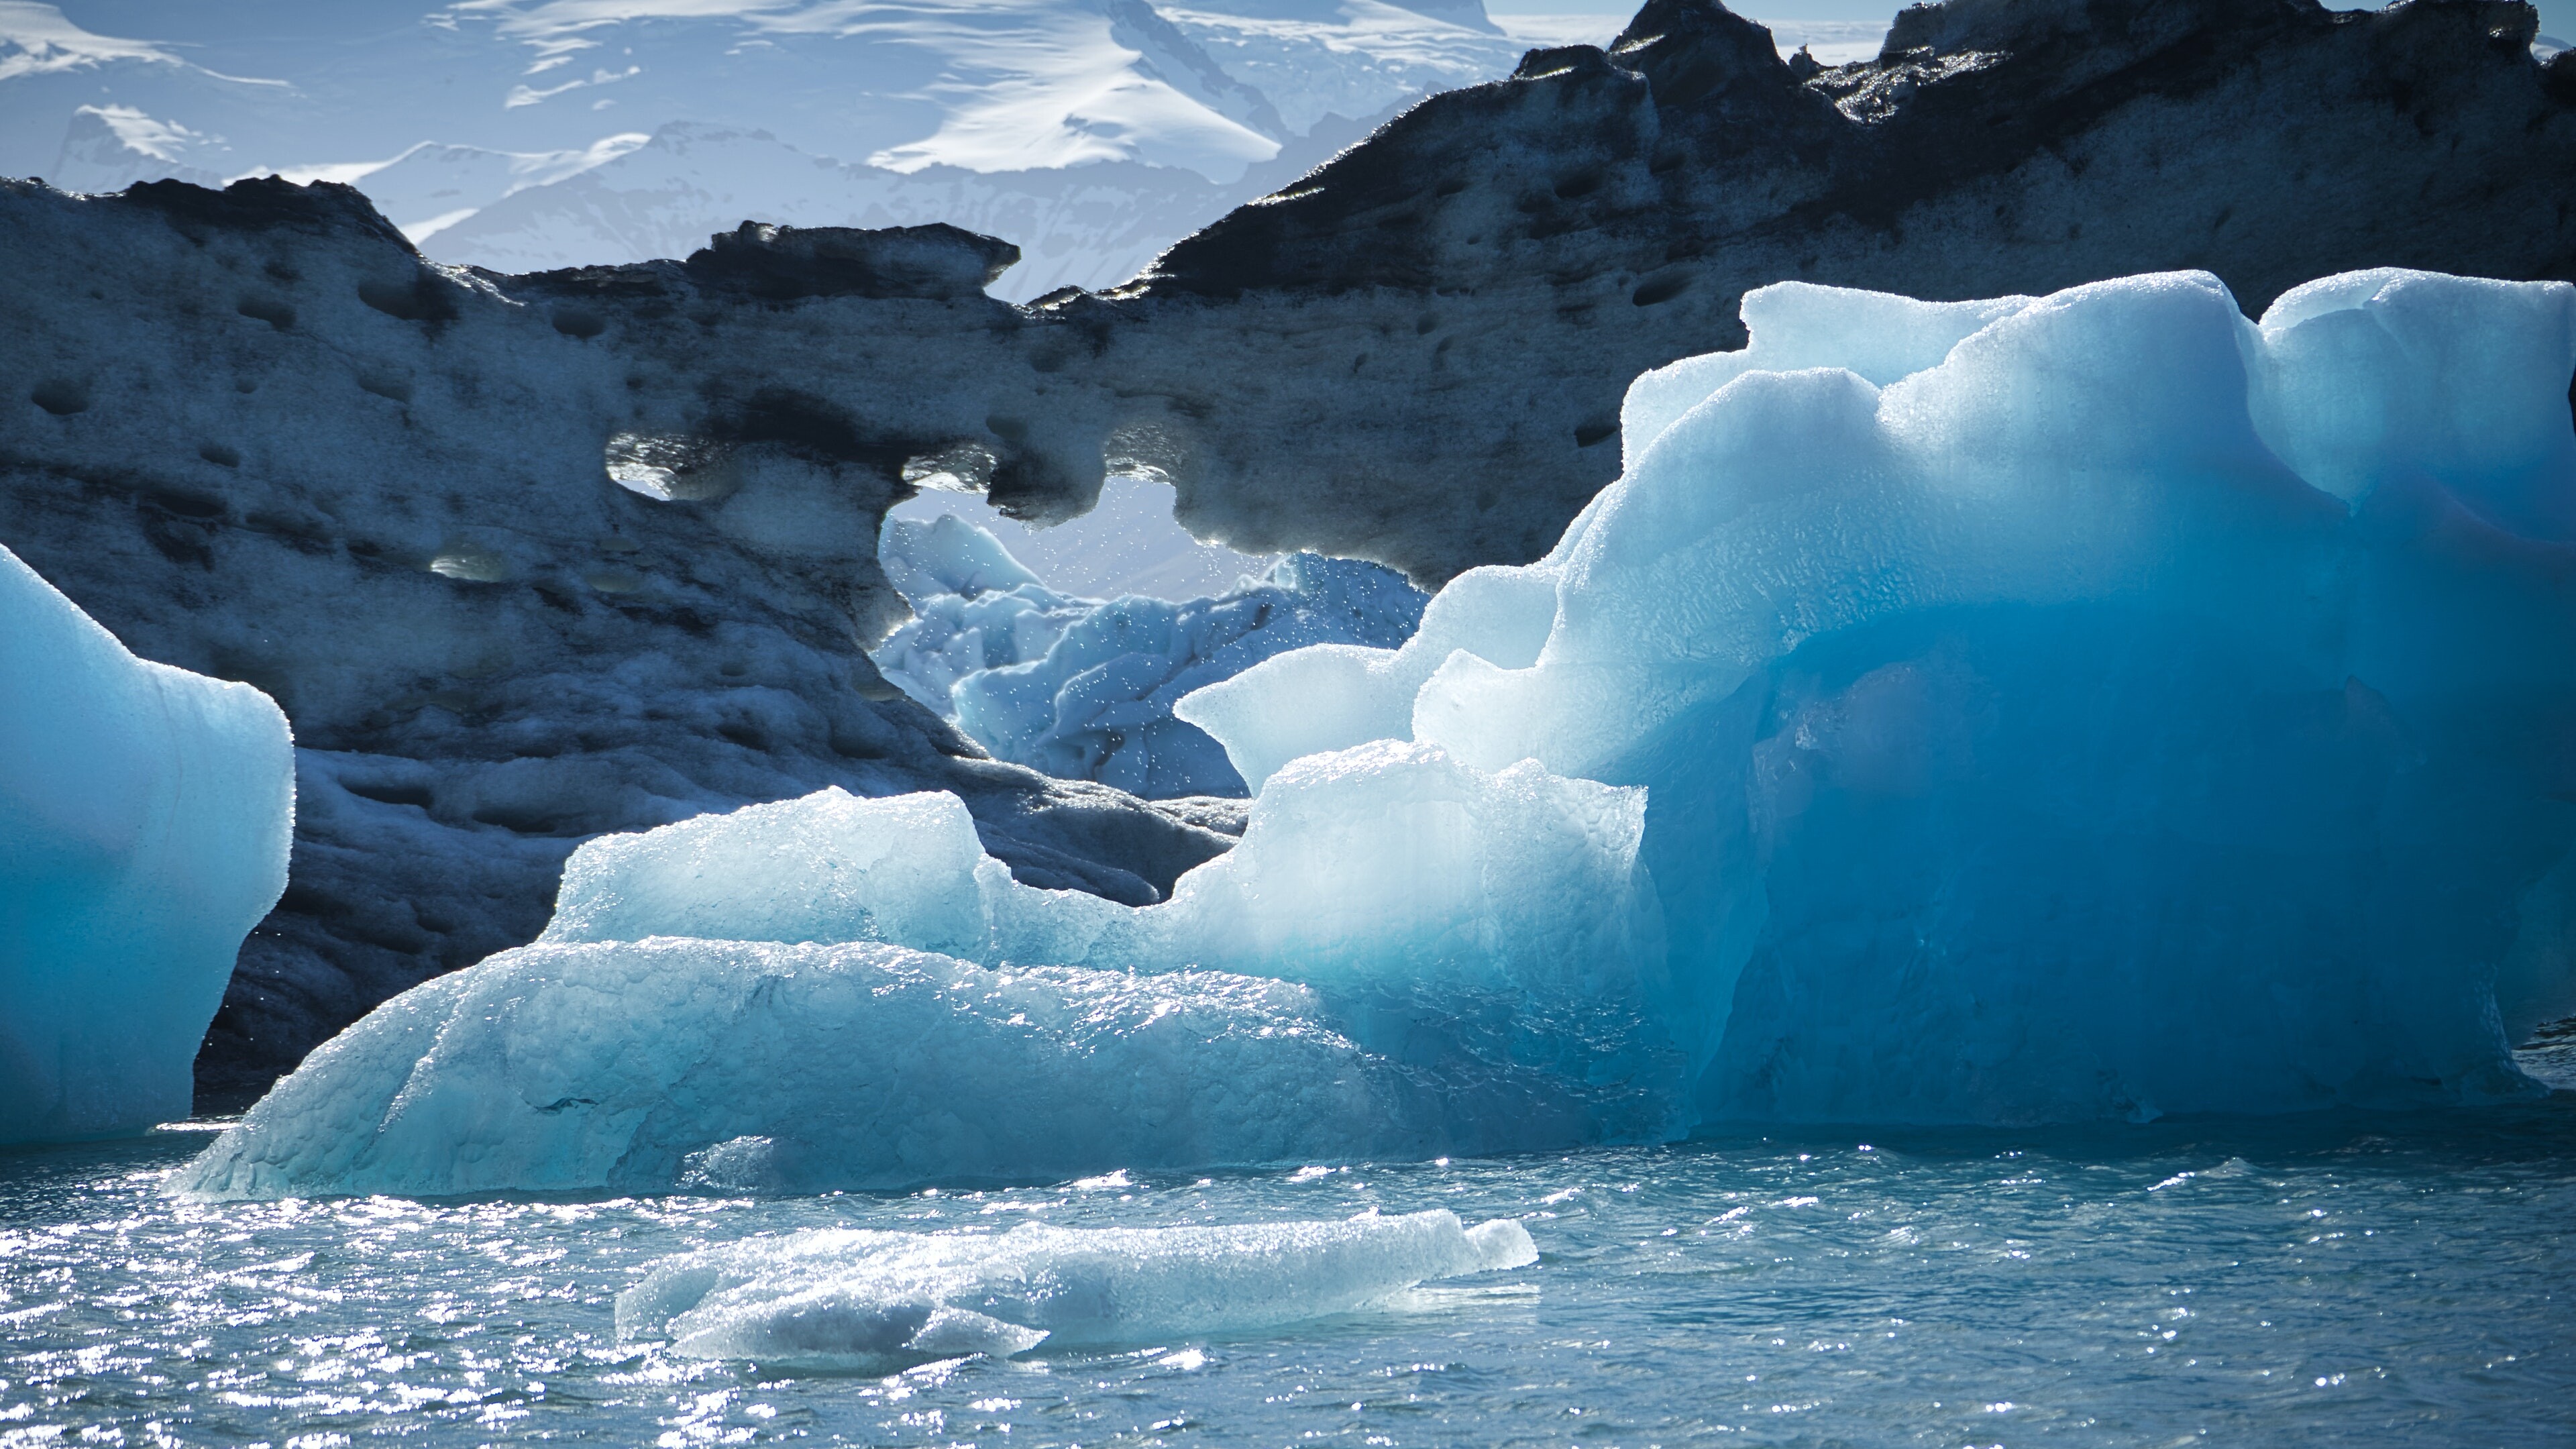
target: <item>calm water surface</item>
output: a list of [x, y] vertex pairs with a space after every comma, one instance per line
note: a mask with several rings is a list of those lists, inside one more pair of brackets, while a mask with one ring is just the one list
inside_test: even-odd
[[[1813, 1132], [1539, 1159], [1372, 1166], [1042, 1189], [806, 1199], [352, 1200], [209, 1206], [162, 1198], [158, 1178], [204, 1142], [203, 1131], [166, 1131], [140, 1143], [0, 1154], [0, 1442], [311, 1446], [405, 1443], [1180, 1445], [2443, 1445], [2576, 1445], [2576, 1093], [2528, 1107], [2435, 1115], [2167, 1122], [2113, 1130]], [[1070, 1226], [1244, 1222], [1430, 1208], [1523, 1219], [1544, 1254], [1533, 1268], [1428, 1286], [1382, 1308], [1243, 1340], [1175, 1340], [1140, 1352], [940, 1363], [888, 1378], [800, 1374], [689, 1360], [614, 1338], [612, 1298], [664, 1253], [822, 1225], [991, 1232], [1032, 1217]]]

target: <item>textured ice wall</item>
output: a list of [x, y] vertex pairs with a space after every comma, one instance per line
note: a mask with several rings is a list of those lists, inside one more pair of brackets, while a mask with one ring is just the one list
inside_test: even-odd
[[684, 1355], [885, 1372], [914, 1363], [978, 1352], [1004, 1358], [1044, 1343], [1057, 1348], [1107, 1347], [1261, 1329], [1350, 1311], [1427, 1280], [1526, 1266], [1538, 1256], [1525, 1229], [1505, 1219], [1466, 1228], [1452, 1212], [1432, 1211], [1398, 1216], [1363, 1215], [1346, 1221], [1149, 1229], [1069, 1229], [1033, 1222], [999, 1234], [926, 1234], [824, 1229], [667, 1258], [617, 1300], [619, 1337], [664, 1336]]
[[[2255, 326], [2205, 273], [2158, 274], [2005, 303], [1941, 306], [1791, 285], [1755, 295], [1753, 349], [1641, 380], [1633, 462], [1538, 565], [1462, 574], [1399, 651], [1329, 647], [1280, 655], [1187, 703], [1259, 787], [1241, 844], [1145, 908], [1028, 887], [982, 853], [962, 805], [935, 793], [871, 802], [833, 792], [588, 843], [572, 857], [544, 943], [473, 972], [505, 997], [519, 976], [616, 982], [656, 961], [805, 960], [780, 943], [882, 942], [941, 953], [961, 986], [863, 994], [797, 1018], [810, 1043], [717, 1037], [794, 987], [672, 965], [660, 994], [607, 988], [566, 1023], [496, 1038], [492, 1005], [414, 992], [320, 1056], [213, 1149], [188, 1181], [221, 1192], [672, 1181], [692, 1152], [798, 1182], [1063, 1173], [1135, 1164], [1515, 1148], [1670, 1136], [1716, 1119], [2010, 1122], [2497, 1099], [2538, 1091], [2510, 1062], [2513, 1035], [2576, 1006], [2576, 599], [2576, 445], [2565, 403], [2576, 356], [2576, 288], [2379, 271], [2293, 289]], [[1119, 1095], [1132, 1021], [1205, 991], [1264, 1005], [1165, 1036], [1168, 1079], [1205, 1083], [1221, 1113]], [[964, 988], [1042, 961], [1060, 1009], [1101, 1034], [1034, 1063], [994, 1051], [1024, 1008]], [[829, 1104], [881, 1079], [924, 1084], [918, 1133], [850, 1126]], [[916, 1068], [932, 1018], [968, 1037]], [[636, 1149], [608, 1112], [669, 1124]], [[698, 1070], [727, 1074], [720, 1092], [665, 1085]]]
[[1284, 761], [1383, 735], [1434, 743], [1480, 769], [1520, 760], [1650, 792], [1640, 854], [1656, 880], [1702, 1117], [1994, 1121], [2495, 1097], [2534, 1090], [2509, 1064], [2507, 1038], [2571, 1007], [2569, 733], [2576, 724], [2576, 617], [2565, 581], [2576, 558], [2576, 443], [2568, 417], [2576, 290], [2385, 271], [2336, 276], [2286, 293], [2254, 326], [2207, 274], [2142, 276], [2033, 299], [1942, 306], [1786, 283], [1748, 296], [1749, 351], [1686, 360], [1640, 378], [1627, 397], [1628, 468], [1538, 565], [1463, 574], [1402, 651], [1312, 650], [1275, 659], [1183, 704], [1255, 781]]
[[1244, 783], [1212, 738], [1171, 714], [1178, 699], [1276, 654], [1324, 642], [1393, 648], [1412, 633], [1426, 597], [1382, 565], [1295, 554], [1221, 595], [1176, 602], [1135, 595], [1105, 601], [1076, 598], [1048, 588], [987, 531], [949, 514], [928, 522], [888, 521], [880, 545], [880, 564], [917, 613], [872, 655], [881, 671], [910, 696], [951, 719], [995, 756], [1063, 778], [1093, 779], [1150, 798], [1246, 794]]
[[1171, 900], [1145, 909], [1024, 885], [981, 849], [965, 806], [944, 792], [868, 800], [837, 791], [584, 843], [568, 862], [555, 919], [539, 942], [404, 992], [315, 1053], [175, 1180], [176, 1189], [233, 1197], [325, 1192], [654, 1189], [695, 1183], [783, 1191], [973, 1179], [1055, 1179], [1102, 1170], [1461, 1154], [1667, 1138], [1682, 1127], [1679, 1058], [1663, 1040], [1652, 909], [1635, 860], [1642, 803], [1637, 794], [1518, 768], [1491, 775], [1458, 767], [1433, 747], [1386, 744], [1301, 762], [1269, 783], [1235, 851], [1183, 877]]
[[192, 1058], [221, 1000], [242, 940], [284, 890], [293, 815], [292, 751], [285, 718], [259, 690], [140, 660], [8, 551], [0, 547], [0, 1143], [118, 1135], [189, 1114]]

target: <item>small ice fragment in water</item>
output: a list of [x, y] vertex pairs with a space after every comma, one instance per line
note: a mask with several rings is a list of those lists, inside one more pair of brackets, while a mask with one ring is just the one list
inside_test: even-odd
[[1538, 1254], [1519, 1223], [1500, 1219], [1466, 1229], [1454, 1213], [1437, 1210], [1398, 1216], [1364, 1215], [1346, 1221], [1149, 1229], [1069, 1229], [1031, 1222], [1002, 1234], [928, 1234], [858, 1230], [816, 1230], [666, 1258], [617, 1300], [620, 1340], [665, 1335], [681, 1355], [872, 1372], [976, 1353], [1006, 1358], [1046, 1342], [1065, 1348], [1111, 1347], [1197, 1335], [1253, 1332], [1360, 1308], [1422, 1281], [1527, 1266]]

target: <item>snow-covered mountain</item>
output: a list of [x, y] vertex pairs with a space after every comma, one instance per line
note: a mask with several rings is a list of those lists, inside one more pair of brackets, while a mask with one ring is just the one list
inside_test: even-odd
[[1306, 170], [1420, 95], [1506, 74], [1523, 47], [1489, 22], [1478, 0], [1200, 0], [1159, 10], [1141, 0], [466, 0], [434, 7], [417, 0], [256, 0], [216, 7], [180, 0], [0, 1], [0, 174], [40, 174], [69, 190], [102, 191], [161, 176], [208, 182], [261, 172], [354, 183], [434, 257], [512, 271], [683, 254], [746, 216], [802, 224], [896, 225], [942, 220], [1006, 236], [1029, 257], [999, 288], [1014, 297], [1123, 280], [1177, 237]]

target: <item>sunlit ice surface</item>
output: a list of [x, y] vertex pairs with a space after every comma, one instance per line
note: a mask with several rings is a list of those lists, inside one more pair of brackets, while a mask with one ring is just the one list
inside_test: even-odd
[[[350, 1199], [214, 1205], [169, 1200], [158, 1182], [205, 1134], [0, 1154], [0, 1444], [756, 1444], [1572, 1444], [2560, 1445], [2576, 1440], [2576, 1092], [2529, 1104], [2426, 1114], [2335, 1113], [2032, 1130], [1814, 1129], [1546, 1158], [1344, 1165], [1212, 1178], [1110, 1174], [1063, 1185], [792, 1198]], [[1363, 1310], [1255, 1335], [937, 1362], [890, 1376], [793, 1371], [616, 1340], [613, 1300], [669, 1254], [820, 1227], [994, 1233], [1028, 1220], [1075, 1228], [1260, 1223], [1436, 1209], [1523, 1222], [1542, 1254], [1533, 1266], [1429, 1284]], [[2541, 1046], [2525, 1065], [2556, 1075], [2555, 1048]]]

